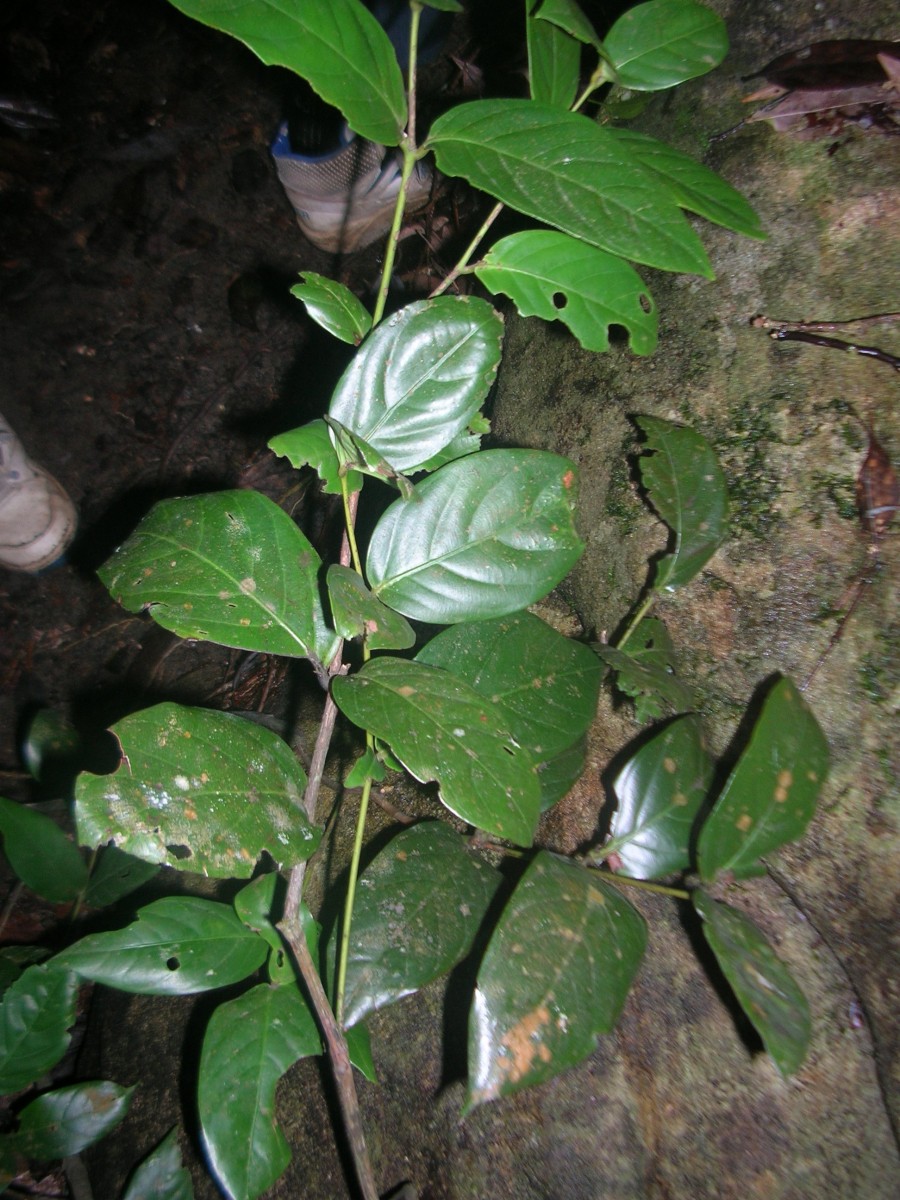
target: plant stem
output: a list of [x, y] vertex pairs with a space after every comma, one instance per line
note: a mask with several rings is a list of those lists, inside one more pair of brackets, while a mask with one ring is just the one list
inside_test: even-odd
[[[659, 894], [670, 896], [683, 900], [691, 900], [691, 894], [687, 890], [672, 887], [609, 872], [604, 872], [604, 879], [615, 884], [634, 887]], [[585, 863], [591, 869], [599, 869], [599, 864], [591, 863]]]
[[639, 605], [623, 633], [614, 644], [616, 649], [621, 649], [629, 639], [652, 606], [656, 598], [655, 590], [651, 590]]
[[469, 261], [476, 251], [480, 243], [505, 206], [502, 202], [497, 202], [484, 221], [454, 266], [445, 278], [430, 294], [431, 299], [444, 293], [455, 281], [461, 274], [466, 273], [472, 269], [469, 265]]
[[[335, 1009], [338, 1026], [343, 1025], [343, 1010], [353, 910], [364, 834], [372, 783], [371, 777], [367, 777], [363, 786], [356, 826], [354, 843], [345, 897], [338, 965]], [[373, 750], [371, 734], [367, 734], [367, 748]]]

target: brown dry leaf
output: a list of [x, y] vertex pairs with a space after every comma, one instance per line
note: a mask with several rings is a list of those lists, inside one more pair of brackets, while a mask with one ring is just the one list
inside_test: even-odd
[[870, 430], [868, 449], [856, 482], [857, 504], [863, 526], [876, 539], [883, 537], [900, 504], [900, 481], [885, 450]]

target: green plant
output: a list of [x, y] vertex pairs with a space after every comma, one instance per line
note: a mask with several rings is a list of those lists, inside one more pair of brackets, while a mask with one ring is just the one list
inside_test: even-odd
[[[25, 883], [53, 899], [97, 906], [119, 900], [159, 866], [248, 881], [231, 904], [171, 895], [145, 906], [125, 928], [84, 936], [53, 957], [22, 947], [0, 959], [6, 990], [0, 1014], [0, 1090], [28, 1089], [66, 1052], [79, 980], [155, 995], [196, 993], [246, 981], [245, 990], [216, 1009], [204, 1037], [197, 1096], [204, 1148], [217, 1183], [232, 1198], [261, 1196], [287, 1167], [291, 1153], [272, 1112], [277, 1081], [298, 1058], [328, 1050], [363, 1196], [378, 1195], [359, 1119], [352, 1066], [372, 1077], [366, 1018], [442, 975], [484, 943], [470, 1018], [468, 1108], [547, 1079], [583, 1059], [615, 1024], [646, 947], [645, 922], [624, 892], [649, 887], [691, 904], [735, 994], [783, 1074], [794, 1072], [806, 1053], [810, 1018], [802, 994], [755, 926], [721, 898], [726, 882], [762, 872], [762, 858], [805, 831], [828, 763], [824, 737], [790, 680], [776, 680], [763, 700], [744, 751], [717, 793], [689, 690], [674, 672], [673, 648], [662, 623], [647, 614], [658, 594], [690, 583], [727, 535], [727, 495], [716, 459], [699, 433], [640, 416], [646, 451], [639, 464], [646, 496], [675, 537], [616, 644], [591, 647], [564, 637], [527, 610], [562, 581], [583, 550], [576, 528], [577, 469], [547, 451], [480, 448], [488, 426], [482, 411], [501, 360], [502, 319], [485, 299], [444, 294], [464, 272], [511, 298], [521, 314], [562, 319], [587, 349], [607, 349], [609, 324], [624, 325], [636, 354], [653, 351], [657, 316], [646, 286], [628, 261], [711, 276], [709, 261], [682, 208], [756, 237], [759, 225], [743, 199], [713, 173], [653, 139], [598, 123], [579, 110], [605, 84], [616, 94], [667, 88], [712, 68], [726, 52], [722, 22], [693, 0], [652, 0], [624, 15], [601, 43], [573, 0], [548, 0], [526, 15], [532, 99], [464, 103], [441, 116], [420, 144], [415, 127], [415, 36], [406, 89], [385, 34], [356, 0], [309, 1], [290, 14], [260, 1], [177, 0], [176, 7], [243, 39], [260, 57], [304, 74], [362, 136], [402, 148], [404, 181], [425, 152], [499, 202], [435, 295], [383, 317], [404, 205], [400, 196], [373, 314], [340, 283], [307, 272], [294, 290], [317, 322], [357, 349], [321, 419], [273, 439], [272, 450], [316, 471], [326, 492], [341, 496], [345, 520], [340, 560], [326, 565], [293, 520], [266, 497], [248, 490], [169, 500], [156, 507], [100, 573], [120, 603], [182, 636], [307, 660], [325, 695], [309, 773], [281, 737], [234, 715], [164, 703], [128, 716], [113, 727], [123, 755], [114, 775], [78, 777], [75, 808], [79, 844], [101, 848], [88, 871], [79, 853], [45, 816], [3, 800], [0, 820], [7, 856]], [[613, 784], [617, 806], [609, 831], [576, 861], [533, 848], [540, 819], [581, 774], [605, 661], [641, 719], [661, 722], [627, 754]], [[338, 709], [360, 730], [365, 744], [344, 785], [361, 791], [341, 923], [325, 941], [303, 897], [306, 865], [324, 838], [319, 791]], [[41, 1093], [0, 1141], [0, 1178], [8, 1184], [22, 1159], [77, 1153], [122, 1117], [129, 1094], [107, 1082]], [[395, 834], [359, 877], [372, 785], [396, 769], [433, 782], [452, 819], [422, 821]], [[191, 1194], [171, 1136], [143, 1164], [127, 1196]], [[368, 478], [399, 492], [360, 547], [356, 511]], [[481, 243], [503, 203], [552, 227], [506, 236], [482, 255]], [[499, 853], [524, 857], [512, 889], [492, 864]], [[586, 86], [579, 87], [582, 45], [597, 61]], [[33, 756], [60, 731], [35, 732]]]

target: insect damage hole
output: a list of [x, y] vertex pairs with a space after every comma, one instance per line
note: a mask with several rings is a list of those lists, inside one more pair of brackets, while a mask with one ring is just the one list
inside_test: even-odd
[[552, 294], [552, 305], [559, 311], [563, 310], [568, 305], [568, 299], [564, 292], [557, 291]]
[[166, 961], [166, 968], [173, 972], [179, 970], [181, 965], [180, 960], [175, 956], [171, 956]]

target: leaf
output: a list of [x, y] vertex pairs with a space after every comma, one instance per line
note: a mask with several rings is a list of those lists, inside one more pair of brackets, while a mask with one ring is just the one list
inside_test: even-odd
[[615, 69], [619, 84], [632, 89], [653, 91], [670, 87], [708, 72], [722, 61], [728, 51], [728, 38], [724, 23], [718, 15], [704, 5], [685, 0], [650, 0], [631, 9], [618, 18], [603, 41], [604, 49]]
[[369, 591], [360, 575], [349, 567], [333, 564], [328, 568], [327, 583], [335, 628], [341, 638], [365, 637], [369, 650], [409, 648], [415, 641], [415, 633], [404, 617], [390, 609]]
[[89, 907], [107, 907], [141, 886], [159, 873], [159, 866], [127, 853], [112, 845], [101, 847], [84, 896], [84, 903]]
[[331, 400], [329, 415], [365, 440], [398, 471], [415, 472], [467, 428], [486, 399], [501, 360], [502, 320], [488, 302], [474, 297], [444, 297], [412, 303], [379, 325], [363, 344], [340, 379]]
[[540, 10], [536, 16], [526, 15], [528, 66], [528, 75], [532, 100], [567, 110], [574, 103], [578, 90], [581, 49], [577, 41], [557, 25], [540, 19]]
[[877, 540], [883, 537], [900, 508], [900, 481], [884, 448], [869, 428], [867, 451], [856, 480], [856, 501], [863, 529]]
[[394, 50], [382, 26], [358, 0], [303, 0], [302, 4], [285, 4], [277, 0], [180, 0], [170, 0], [176, 8], [199, 21], [227, 33], [244, 43], [265, 64], [285, 67], [303, 77], [326, 102], [339, 108], [352, 129], [364, 138], [387, 145], [397, 145], [406, 122], [406, 106], [404, 84]]
[[613, 134], [579, 113], [568, 113], [528, 100], [479, 100], [457, 106], [434, 122], [426, 145], [434, 151], [439, 169], [448, 176], [463, 176], [472, 184], [523, 213], [621, 257], [667, 270], [714, 276], [701, 242], [682, 214], [673, 195], [621, 146]]
[[27, 968], [6, 990], [0, 1009], [0, 1094], [16, 1092], [39, 1079], [62, 1058], [69, 1046], [71, 1029], [76, 1017], [77, 982], [73, 976], [52, 966], [34, 965]]
[[639, 459], [640, 474], [651, 503], [661, 518], [675, 532], [675, 550], [658, 560], [653, 586], [656, 591], [671, 590], [684, 585], [699, 573], [727, 536], [727, 493], [723, 474], [714, 453], [704, 438], [694, 430], [648, 416], [635, 418], [646, 437], [646, 454]]
[[4, 996], [13, 982], [19, 979], [27, 967], [33, 964], [42, 962], [49, 957], [51, 952], [43, 947], [22, 945], [0, 946], [0, 997]]
[[347, 343], [358, 346], [372, 327], [371, 315], [358, 298], [347, 287], [336, 280], [310, 271], [303, 271], [301, 275], [301, 282], [290, 288], [291, 294], [303, 302], [310, 317], [329, 333]]
[[22, 756], [29, 771], [34, 778], [52, 787], [77, 771], [83, 751], [82, 740], [73, 724], [61, 713], [52, 709], [44, 708], [38, 711], [30, 722], [22, 748]]
[[711, 169], [666, 144], [646, 135], [623, 129], [612, 129], [612, 133], [624, 148], [647, 169], [655, 174], [672, 193], [680, 206], [724, 227], [750, 237], [762, 240], [767, 236], [756, 213], [741, 194]]
[[497, 449], [453, 461], [415, 485], [411, 499], [394, 501], [378, 521], [368, 548], [366, 571], [371, 589], [388, 606], [414, 619], [443, 624], [492, 618], [525, 608], [552, 591], [578, 559], [584, 547], [574, 527], [577, 473], [570, 460], [542, 451]]
[[265, 941], [242, 923], [229, 906], [197, 897], [164, 897], [139, 910], [136, 922], [120, 930], [87, 935], [53, 959], [54, 967], [129, 992], [153, 995], [185, 995], [214, 989], [244, 980], [261, 965], [269, 951]]
[[[269, 441], [268, 446], [275, 454], [286, 457], [297, 470], [308, 464], [317, 472], [325, 492], [331, 494], [342, 494], [340, 464], [330, 432], [324, 420], [318, 419], [296, 429], [276, 436]], [[357, 472], [351, 471], [346, 474], [346, 484], [348, 492], [360, 491], [363, 483], [362, 476]]]
[[301, 805], [307, 777], [295, 755], [281, 738], [265, 727], [232, 714], [166, 703], [129, 715], [111, 728], [122, 749], [122, 763], [112, 776], [81, 775], [76, 785], [76, 819], [80, 844], [99, 845], [111, 842], [144, 860], [217, 877], [249, 878], [262, 851], [268, 851], [276, 862], [291, 865], [307, 859], [317, 847], [322, 832], [310, 824]]
[[360, 877], [354, 905], [344, 1003], [344, 1024], [352, 1027], [377, 1010], [415, 992], [447, 972], [467, 955], [501, 878], [495, 870], [471, 854], [463, 838], [442, 822], [426, 821], [406, 829], [393, 837]]
[[43, 1161], [73, 1156], [106, 1136], [125, 1116], [129, 1108], [134, 1088], [125, 1088], [108, 1081], [91, 1081], [44, 1093], [31, 1102], [20, 1114], [18, 1131], [9, 1138], [18, 1150], [29, 1158]]
[[363, 1023], [359, 1023], [351, 1028], [344, 1031], [344, 1035], [351, 1064], [371, 1083], [378, 1083], [377, 1072], [372, 1055], [370, 1035], [367, 1026]]
[[646, 930], [642, 917], [615, 889], [590, 872], [545, 852], [538, 853], [519, 883], [492, 936], [479, 971], [469, 1026], [469, 1096], [466, 1109], [553, 1077], [584, 1059], [594, 1050], [598, 1035], [613, 1030], [646, 947]]
[[587, 760], [587, 737], [582, 736], [560, 753], [539, 763], [537, 769], [541, 792], [541, 813], [546, 812], [571, 791], [584, 772]]
[[628, 330], [630, 347], [635, 354], [651, 354], [656, 347], [658, 316], [654, 302], [637, 272], [621, 259], [556, 231], [532, 231], [512, 235], [497, 241], [474, 272], [487, 289], [510, 296], [522, 316], [538, 316], [547, 321], [562, 320], [585, 349], [601, 352], [609, 349], [609, 326], [616, 324]]
[[203, 1146], [211, 1169], [220, 1185], [233, 1200], [253, 1200], [272, 1186], [291, 1162], [291, 1153], [281, 1128], [274, 1122], [275, 1092], [279, 1079], [300, 1058], [321, 1053], [321, 1044], [315, 1020], [296, 986], [273, 987], [264, 983], [215, 1009], [203, 1039], [197, 1097]]
[[530, 846], [539, 817], [540, 791], [532, 754], [514, 741], [493, 705], [461, 680], [438, 668], [386, 656], [370, 660], [357, 675], [335, 678], [332, 685], [335, 702], [352, 721], [387, 742], [408, 771], [421, 782], [438, 781], [442, 803], [462, 819], [495, 836]]
[[592, 24], [582, 11], [576, 0], [543, 0], [536, 9], [535, 15], [539, 20], [552, 23], [583, 43], [594, 46], [598, 51], [602, 48]]
[[319, 556], [291, 518], [272, 501], [257, 492], [242, 489], [159, 502], [98, 573], [113, 596], [129, 611], [149, 610], [156, 623], [182, 637], [211, 641], [241, 649], [330, 661], [338, 643], [332, 632], [325, 628], [318, 590]]
[[190, 1173], [183, 1165], [177, 1137], [177, 1129], [173, 1128], [154, 1150], [141, 1162], [135, 1171], [123, 1196], [123, 1200], [195, 1200]]
[[458, 0], [419, 0], [423, 7], [445, 12], [456, 13], [464, 11]]
[[780, 1073], [785, 1079], [798, 1069], [806, 1057], [811, 1035], [811, 1017], [806, 999], [791, 975], [755, 924], [734, 908], [714, 900], [701, 888], [693, 893], [694, 906], [703, 919], [704, 934], [741, 1006], [757, 1031]]
[[397, 470], [369, 443], [363, 438], [330, 416], [326, 416], [324, 420], [330, 431], [340, 466], [339, 470], [342, 475], [358, 472], [377, 478], [397, 488], [405, 498], [409, 496], [412, 486], [407, 478]]
[[692, 827], [711, 783], [713, 764], [703, 746], [700, 726], [692, 715], [677, 718], [646, 742], [630, 757], [611, 783], [618, 803], [610, 828], [610, 838], [603, 847], [604, 855], [613, 866], [612, 854], [616, 859], [615, 872], [639, 879], [654, 879], [689, 868]]
[[0, 798], [0, 832], [3, 836], [4, 851], [10, 865], [20, 879], [37, 894], [54, 903], [61, 903], [75, 899], [87, 883], [88, 873], [79, 850], [54, 821], [42, 813], [4, 798]]
[[698, 842], [698, 865], [703, 881], [710, 881], [718, 874], [729, 871], [736, 879], [763, 871], [760, 858], [801, 837], [814, 814], [817, 797], [828, 773], [828, 744], [814, 716], [790, 679], [781, 678], [767, 695], [748, 744], [729, 777], [713, 809], [703, 825]]
[[655, 618], [644, 618], [629, 639], [624, 650], [613, 646], [594, 644], [595, 653], [616, 673], [616, 687], [626, 695], [634, 699], [636, 717], [642, 723], [663, 717], [667, 711], [686, 711], [695, 707], [690, 690], [675, 674], [674, 647], [664, 624]]

